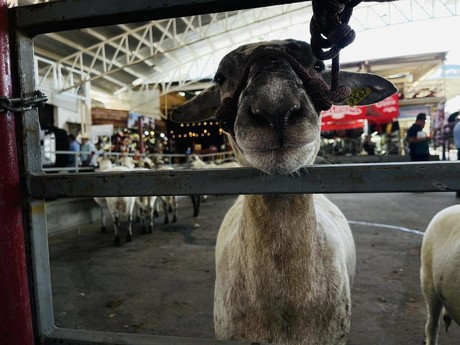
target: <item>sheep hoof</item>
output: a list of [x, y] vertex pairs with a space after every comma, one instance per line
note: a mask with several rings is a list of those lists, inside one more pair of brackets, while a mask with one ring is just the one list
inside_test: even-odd
[[142, 234], [146, 234], [147, 233], [147, 229], [145, 225], [142, 227]]
[[116, 247], [120, 247], [121, 245], [121, 241], [119, 236], [116, 236], [114, 240], [114, 244]]
[[169, 220], [170, 219], [166, 218], [165, 217], [164, 224], [169, 224]]
[[152, 234], [153, 232], [153, 226], [149, 226], [148, 231], [149, 234]]
[[157, 217], [158, 219], [159, 215], [158, 211], [154, 211], [154, 212], [153, 214], [156, 219]]
[[102, 226], [101, 229], [101, 233], [104, 233], [102, 234], [106, 233], [106, 229], [107, 231], [106, 226]]
[[172, 222], [175, 223], [177, 222], [177, 218], [178, 217], [174, 216]]
[[127, 242], [131, 242], [132, 240], [132, 234], [128, 234], [127, 237]]

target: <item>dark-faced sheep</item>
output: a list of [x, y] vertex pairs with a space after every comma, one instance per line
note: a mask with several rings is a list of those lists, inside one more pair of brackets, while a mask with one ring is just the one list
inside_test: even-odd
[[[339, 209], [324, 196], [303, 194], [283, 195], [268, 194], [240, 196], [225, 217], [219, 231], [216, 246], [216, 278], [214, 304], [214, 324], [217, 338], [255, 342], [320, 345], [345, 344], [350, 327], [351, 313], [350, 291], [355, 269], [355, 249], [352, 234], [346, 219]], [[242, 166], [252, 167], [268, 174], [292, 175], [313, 163], [320, 147], [320, 110], [330, 107], [327, 85], [332, 77], [323, 62], [315, 58], [308, 44], [300, 41], [286, 40], [244, 45], [226, 55], [220, 63], [212, 86], [173, 112], [172, 119], [179, 122], [194, 122], [211, 118], [216, 114], [228, 136], [236, 156]], [[392, 83], [376, 75], [342, 72], [340, 76], [341, 86], [365, 90], [357, 103], [361, 105], [377, 102], [396, 92]], [[346, 102], [335, 95], [334, 100], [337, 104]]]

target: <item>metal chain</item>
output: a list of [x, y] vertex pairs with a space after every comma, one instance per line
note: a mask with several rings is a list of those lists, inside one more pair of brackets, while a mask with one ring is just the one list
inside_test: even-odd
[[33, 97], [25, 98], [9, 98], [5, 96], [0, 96], [0, 112], [7, 112], [5, 111], [14, 112], [22, 112], [30, 109], [34, 107], [43, 107], [45, 102], [49, 99], [40, 91], [38, 89]]

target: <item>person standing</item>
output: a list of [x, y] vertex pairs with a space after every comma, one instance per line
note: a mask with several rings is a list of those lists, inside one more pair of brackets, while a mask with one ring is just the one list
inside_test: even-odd
[[426, 113], [419, 113], [416, 118], [415, 123], [411, 126], [407, 132], [406, 138], [409, 144], [409, 152], [411, 161], [428, 161], [430, 156], [429, 151], [429, 144], [430, 136], [426, 134], [423, 130], [426, 120]]
[[458, 120], [455, 124], [453, 128], [453, 132], [454, 144], [457, 150], [457, 160], [460, 160], [460, 120]]
[[95, 145], [92, 143], [87, 134], [84, 134], [81, 136], [82, 144], [80, 152], [80, 155], [82, 163], [82, 166], [93, 166], [93, 167], [97, 165], [97, 151]]
[[[459, 160], [460, 162], [460, 119], [459, 121], [458, 119], [453, 128], [453, 134], [454, 144], [457, 150], [457, 160]], [[456, 197], [460, 198], [460, 191], [456, 191]]]
[[75, 154], [69, 154], [68, 161], [68, 167], [75, 167], [77, 166], [76, 162], [78, 161], [78, 157], [77, 153], [81, 152], [80, 151], [80, 143], [78, 142], [73, 134], [69, 134], [68, 137], [69, 142], [70, 146], [69, 149], [71, 152], [75, 152]]
[[60, 151], [69, 151], [69, 147], [68, 134], [66, 130], [57, 127], [53, 125], [49, 125], [46, 130], [47, 134], [54, 133], [55, 143], [55, 150], [62, 153], [56, 153], [56, 158], [54, 166], [55, 167], [63, 168], [61, 167], [67, 167], [68, 159], [68, 153], [63, 153]]

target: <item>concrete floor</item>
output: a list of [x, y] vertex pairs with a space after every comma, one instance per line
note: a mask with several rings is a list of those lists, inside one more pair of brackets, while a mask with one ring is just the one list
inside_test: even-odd
[[[57, 327], [181, 336], [213, 338], [212, 310], [214, 275], [214, 246], [217, 230], [224, 214], [233, 202], [234, 196], [211, 196], [202, 205], [200, 217], [193, 218], [191, 204], [188, 198], [180, 199], [179, 221], [175, 224], [163, 225], [160, 219], [156, 220], [157, 227], [153, 234], [141, 235], [140, 224], [134, 227], [134, 241], [117, 248], [112, 246], [113, 233], [101, 234], [97, 222], [80, 229], [49, 237], [55, 318]], [[441, 209], [459, 202], [454, 192], [442, 193], [346, 194], [337, 194], [329, 196], [342, 210], [350, 221], [357, 248], [357, 271], [352, 293], [352, 327], [347, 344], [359, 345], [382, 344], [423, 344], [424, 336], [425, 308], [419, 285], [419, 259], [422, 236], [417, 231], [423, 232], [431, 218]], [[440, 337], [440, 345], [460, 344], [460, 327], [453, 324], [446, 335], [444, 330]]]

